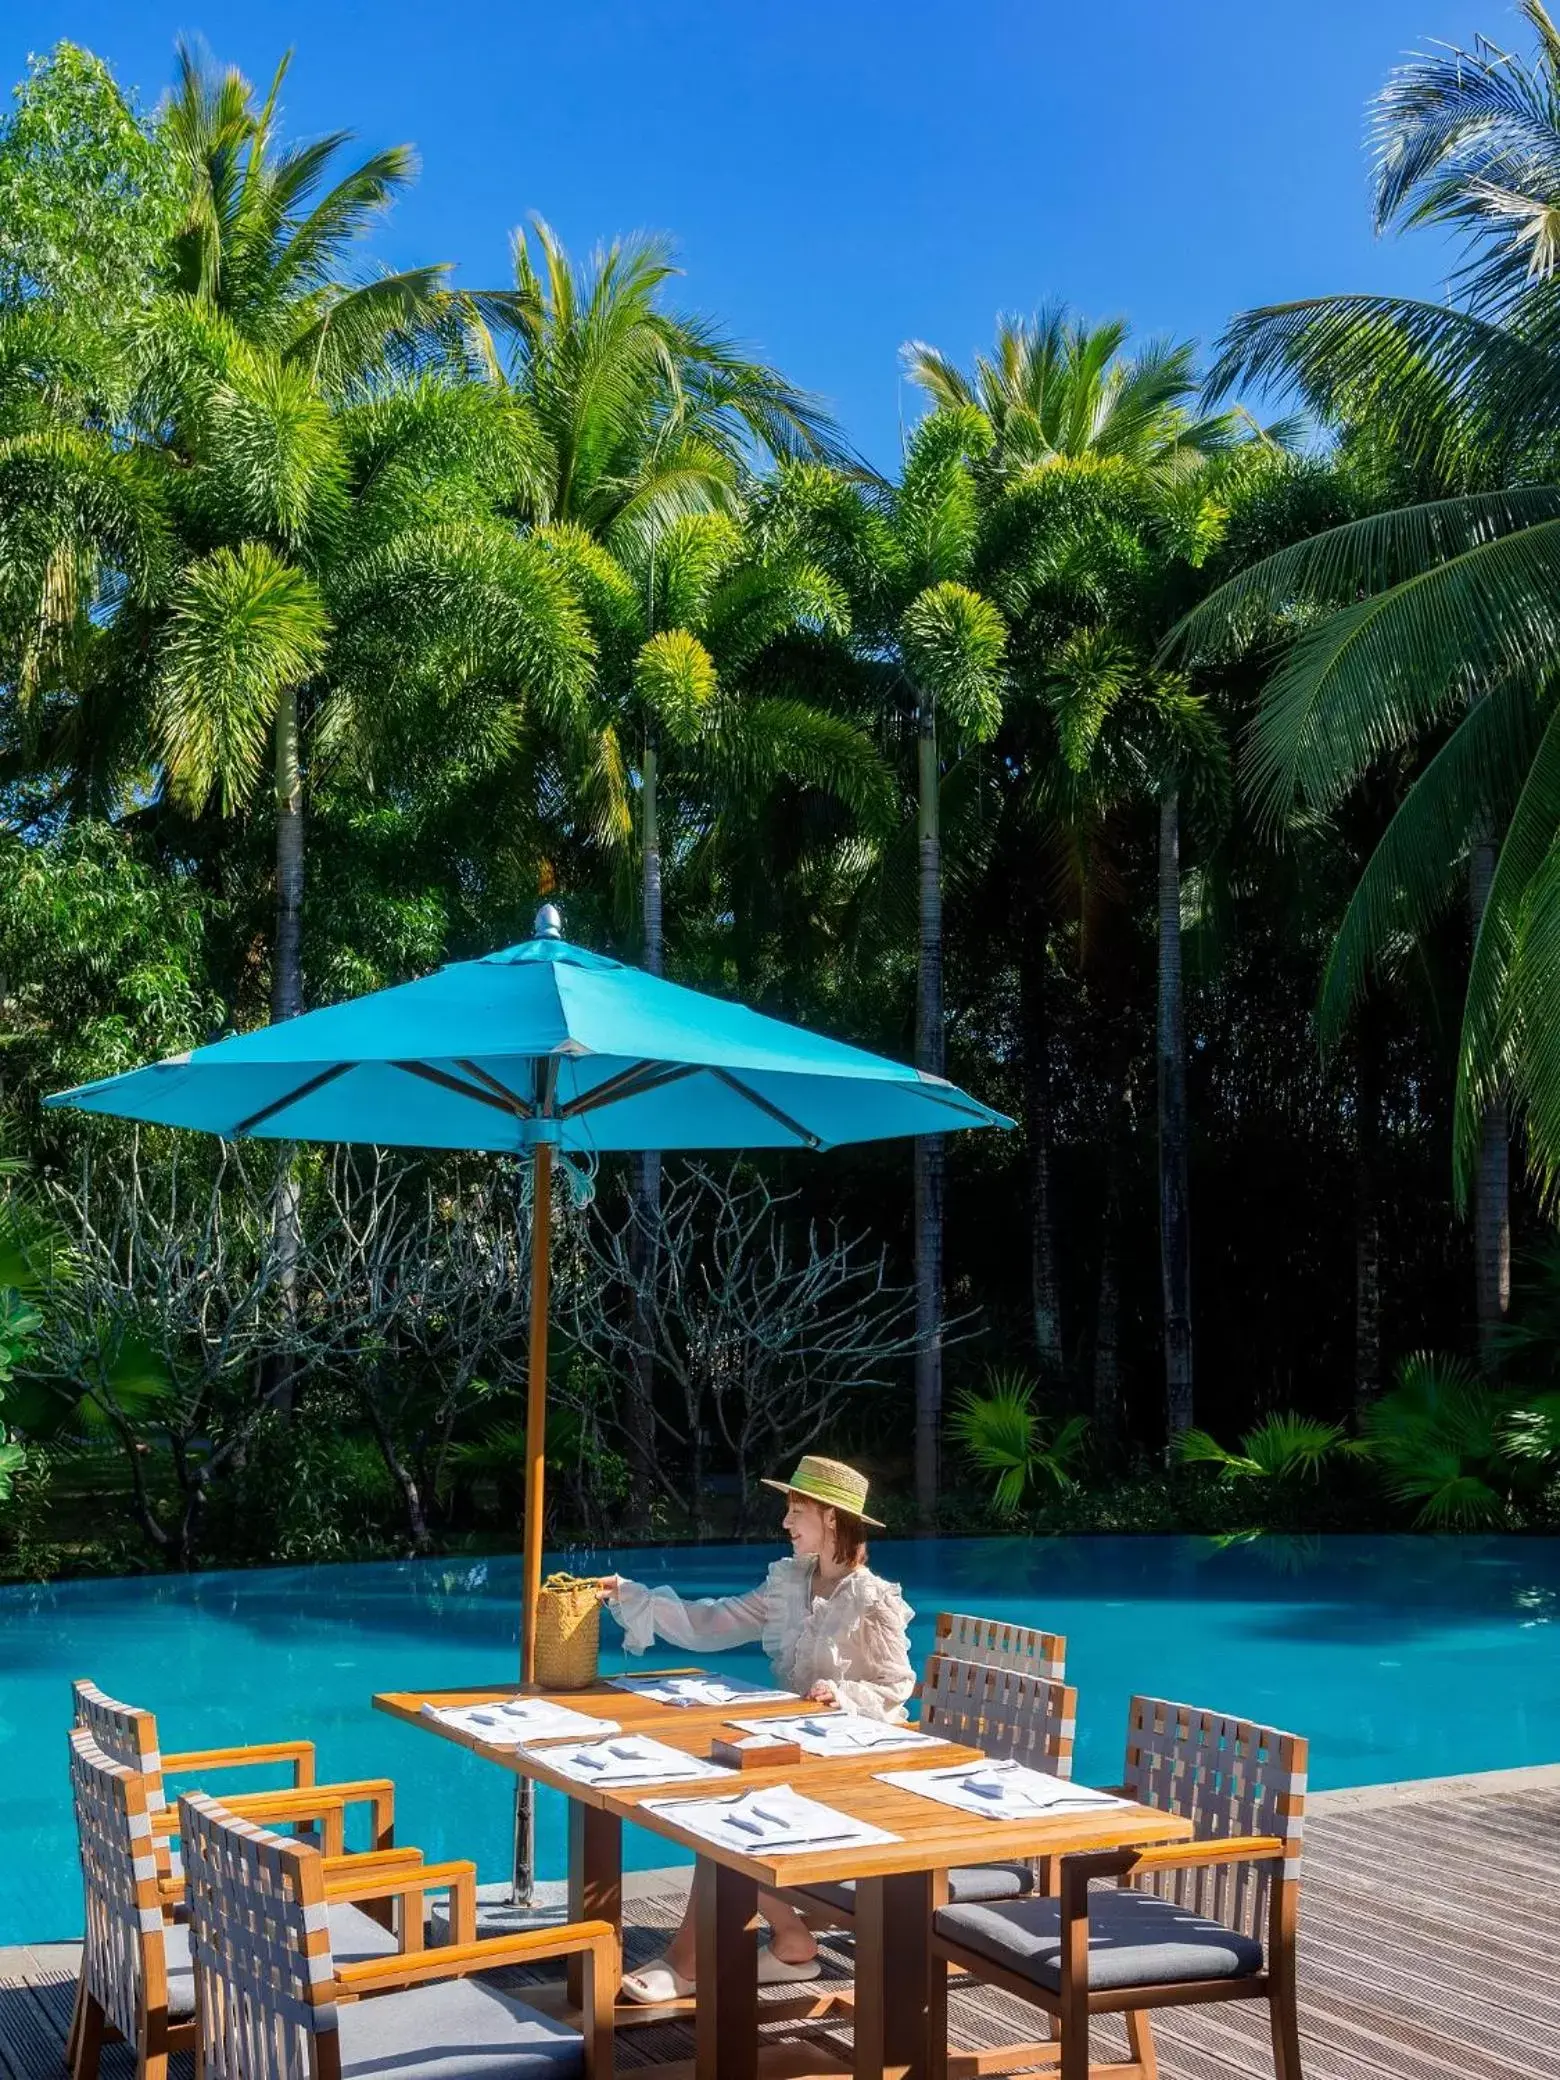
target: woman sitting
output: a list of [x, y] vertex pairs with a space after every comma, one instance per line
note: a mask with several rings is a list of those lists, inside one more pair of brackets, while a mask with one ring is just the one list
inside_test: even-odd
[[[865, 1514], [866, 1478], [839, 1462], [811, 1455], [804, 1457], [790, 1481], [765, 1481], [789, 1498], [783, 1524], [793, 1552], [771, 1565], [761, 1585], [743, 1595], [686, 1602], [668, 1587], [651, 1588], [621, 1577], [602, 1582], [602, 1597], [623, 1628], [629, 1652], [643, 1653], [656, 1638], [677, 1647], [705, 1652], [762, 1642], [777, 1684], [804, 1699], [881, 1720], [903, 1720], [915, 1680], [908, 1650], [909, 1609], [896, 1586], [868, 1570], [865, 1527], [882, 1525]], [[795, 1910], [773, 1895], [760, 1894], [760, 1909], [769, 1925], [771, 1939], [759, 1955], [760, 1984], [816, 1977], [818, 1972], [815, 1938]], [[693, 1896], [662, 1958], [623, 1979], [623, 1995], [636, 2003], [659, 2004], [693, 1994], [695, 1903]]]

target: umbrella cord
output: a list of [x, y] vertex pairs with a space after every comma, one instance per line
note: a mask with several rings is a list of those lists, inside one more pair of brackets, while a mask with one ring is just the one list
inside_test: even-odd
[[[593, 1151], [570, 1151], [554, 1149], [554, 1177], [563, 1187], [575, 1208], [582, 1209], [592, 1203], [595, 1196], [600, 1163], [599, 1155]], [[520, 1199], [522, 1206], [530, 1206], [534, 1195], [534, 1166], [526, 1162], [520, 1168]]]

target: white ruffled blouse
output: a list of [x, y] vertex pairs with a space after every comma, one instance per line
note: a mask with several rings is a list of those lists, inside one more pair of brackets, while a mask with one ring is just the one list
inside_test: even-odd
[[791, 1556], [774, 1561], [761, 1585], [742, 1595], [686, 1601], [667, 1585], [651, 1588], [623, 1578], [609, 1607], [623, 1628], [629, 1653], [644, 1653], [655, 1639], [690, 1650], [720, 1650], [762, 1641], [776, 1685], [805, 1696], [818, 1681], [830, 1681], [843, 1708], [874, 1719], [903, 1721], [915, 1680], [908, 1650], [908, 1626], [913, 1614], [897, 1586], [861, 1567], [846, 1575], [826, 1597], [812, 1593], [816, 1559]]

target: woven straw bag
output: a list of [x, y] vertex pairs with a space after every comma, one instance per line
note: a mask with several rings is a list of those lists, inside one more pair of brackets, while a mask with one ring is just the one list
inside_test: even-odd
[[547, 1579], [540, 1592], [537, 1620], [535, 1670], [537, 1685], [545, 1689], [567, 1690], [585, 1688], [597, 1679], [599, 1659], [600, 1613], [595, 1580], [558, 1572]]

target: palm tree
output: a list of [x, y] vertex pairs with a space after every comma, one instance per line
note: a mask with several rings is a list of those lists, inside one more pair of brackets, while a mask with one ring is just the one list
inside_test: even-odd
[[[177, 169], [184, 213], [168, 259], [172, 294], [219, 321], [235, 340], [272, 359], [268, 401], [276, 406], [262, 437], [283, 437], [306, 424], [323, 425], [318, 400], [337, 400], [427, 356], [440, 336], [456, 334], [461, 309], [443, 287], [447, 268], [435, 266], [348, 279], [350, 249], [371, 231], [415, 175], [415, 156], [406, 145], [386, 149], [343, 171], [339, 166], [350, 132], [283, 147], [276, 134], [277, 105], [290, 60], [282, 59], [262, 103], [236, 68], [220, 69], [183, 40], [178, 46], [176, 84], [161, 116], [161, 135]], [[272, 1017], [286, 1018], [303, 1009], [301, 914], [304, 878], [304, 771], [297, 682], [263, 667], [272, 715], [277, 911], [272, 960]], [[223, 604], [234, 617], [249, 617], [255, 606], [242, 585]], [[298, 651], [300, 667], [313, 650]], [[211, 699], [228, 698], [213, 685]]]
[[[875, 704], [889, 738], [913, 744], [917, 968], [914, 1059], [921, 1071], [941, 1077], [945, 1067], [941, 813], [948, 750], [987, 741], [998, 726], [1006, 628], [1002, 614], [972, 582], [980, 550], [981, 516], [975, 469], [992, 445], [989, 427], [980, 412], [966, 408], [932, 412], [913, 430], [897, 485], [796, 464], [784, 472], [774, 504], [809, 555], [839, 581], [851, 605], [867, 701]], [[937, 1505], [942, 1419], [942, 1376], [944, 1147], [942, 1136], [928, 1136], [915, 1143], [914, 1215], [917, 1319], [915, 1487], [921, 1520], [930, 1523]]]
[[970, 376], [925, 342], [910, 342], [902, 351], [907, 372], [939, 409], [977, 409], [992, 428], [994, 462], [1004, 474], [1056, 463], [1114, 461], [1157, 473], [1192, 466], [1232, 445], [1240, 414], [1197, 415], [1189, 408], [1199, 389], [1192, 345], [1153, 341], [1131, 356], [1125, 352], [1130, 333], [1124, 320], [1088, 325], [1055, 302], [1028, 319], [1000, 317], [993, 355], [978, 355]]
[[351, 270], [351, 256], [416, 177], [416, 155], [408, 145], [389, 147], [344, 170], [339, 162], [353, 135], [341, 130], [309, 142], [282, 146], [277, 135], [278, 103], [291, 55], [279, 63], [262, 102], [237, 68], [222, 68], [183, 38], [177, 45], [175, 84], [160, 114], [159, 138], [173, 161], [181, 205], [179, 225], [166, 259], [167, 287], [223, 316], [247, 342], [270, 349], [320, 391], [336, 395], [459, 342], [470, 307], [447, 290], [447, 264], [394, 271]]
[[[665, 593], [699, 566], [714, 584], [731, 545], [701, 522], [739, 513], [754, 462], [764, 457], [833, 456], [838, 448], [826, 413], [772, 368], [746, 355], [709, 320], [669, 308], [664, 295], [677, 272], [665, 239], [619, 239], [578, 266], [544, 219], [514, 238], [514, 288], [471, 299], [485, 324], [488, 368], [524, 406], [542, 439], [546, 467], [532, 509], [588, 598], [604, 640], [601, 692], [611, 719], [595, 728], [588, 786], [600, 835], [620, 854], [632, 831], [627, 793], [638, 782], [642, 960], [654, 975], [665, 969], [660, 769], [669, 732], [699, 736], [700, 716], [715, 708], [716, 669]], [[634, 1159], [635, 1237], [651, 1235], [660, 1196], [660, 1153], [647, 1150]], [[643, 1405], [654, 1391], [648, 1337], [634, 1384]]]
[[[1158, 1058], [1161, 1230], [1169, 1430], [1172, 1438], [1191, 1423], [1192, 1371], [1187, 1105], [1179, 923], [1183, 755], [1204, 762], [1210, 748], [1200, 704], [1153, 672], [1144, 644], [1164, 570], [1155, 542], [1168, 542], [1173, 560], [1200, 561], [1217, 536], [1218, 508], [1202, 483], [1212, 459], [1226, 455], [1242, 436], [1241, 414], [1198, 415], [1192, 408], [1198, 386], [1192, 346], [1155, 343], [1128, 355], [1126, 324], [1085, 325], [1055, 304], [1028, 320], [1002, 319], [992, 355], [978, 357], [969, 376], [922, 342], [904, 350], [909, 372], [940, 408], [977, 411], [988, 432], [984, 472], [995, 479], [985, 522], [992, 555], [1006, 571], [987, 580], [1019, 630], [1010, 665], [1009, 711], [1029, 719], [1012, 795], [1038, 843], [1076, 861], [1111, 799], [1120, 799], [1120, 758], [1100, 735], [1116, 703], [1135, 696], [1154, 743], [1151, 783], [1158, 804]], [[1053, 911], [1034, 880], [1019, 953], [1026, 1061], [1025, 1125], [1030, 1165], [1032, 1311], [1041, 1369], [1053, 1379], [1062, 1367], [1062, 1340], [1049, 1183], [1051, 1140], [1045, 979]]]
[[1318, 1012], [1325, 1041], [1334, 1045], [1359, 997], [1446, 906], [1461, 874], [1474, 938], [1458, 1054], [1454, 1142], [1454, 1186], [1474, 1207], [1477, 1318], [1484, 1361], [1494, 1363], [1509, 1292], [1508, 1146], [1511, 1108], [1523, 1116], [1532, 1167], [1546, 1190], [1560, 1178], [1560, 1046], [1554, 956], [1560, 937], [1560, 724], [1551, 695], [1560, 642], [1553, 604], [1560, 572], [1560, 358], [1552, 215], [1560, 201], [1560, 35], [1539, 0], [1524, 0], [1539, 48], [1532, 64], [1489, 44], [1417, 58], [1395, 72], [1375, 104], [1378, 226], [1453, 225], [1467, 241], [1456, 306], [1356, 294], [1252, 311], [1231, 326], [1212, 380], [1217, 390], [1243, 379], [1284, 387], [1344, 431], [1343, 455], [1400, 488], [1390, 504], [1261, 563], [1211, 596], [1177, 636], [1180, 655], [1298, 631], [1272, 676], [1251, 755], [1251, 782], [1271, 811], [1330, 812], [1381, 757], [1411, 750], [1427, 760], [1361, 876], [1329, 959]]
[[620, 239], [577, 266], [546, 222], [532, 218], [536, 259], [525, 231], [514, 237], [515, 289], [471, 299], [490, 329], [492, 366], [527, 405], [546, 443], [548, 474], [539, 494], [538, 518], [578, 526], [614, 550], [635, 536], [643, 542], [680, 515], [738, 507], [754, 463], [763, 459], [839, 459], [838, 436], [825, 410], [771, 367], [748, 356], [707, 319], [668, 308], [664, 291], [677, 274], [667, 242], [658, 238]]

